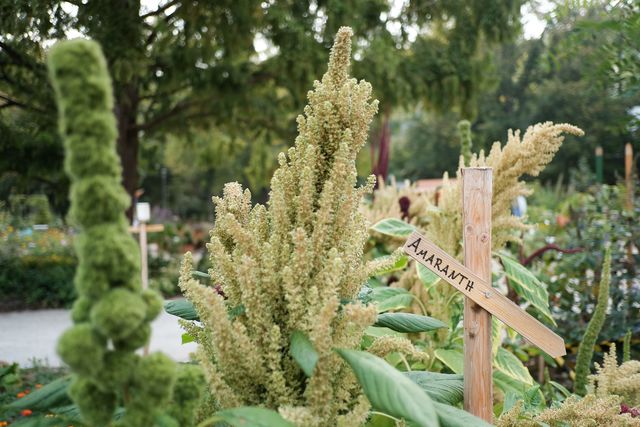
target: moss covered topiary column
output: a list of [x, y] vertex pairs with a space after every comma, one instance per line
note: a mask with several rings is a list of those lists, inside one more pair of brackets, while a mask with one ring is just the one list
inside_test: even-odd
[[150, 323], [160, 312], [163, 302], [155, 292], [141, 289], [138, 246], [128, 232], [128, 226], [124, 213], [129, 204], [128, 196], [120, 184], [120, 164], [115, 150], [116, 129], [110, 80], [100, 46], [88, 40], [74, 40], [58, 43], [51, 49], [48, 60], [49, 71], [56, 95], [60, 119], [59, 123], [66, 150], [65, 169], [71, 180], [71, 219], [81, 232], [75, 242], [79, 263], [74, 283], [79, 296], [72, 309], [74, 325], [63, 334], [58, 343], [58, 353], [76, 375], [69, 393], [80, 409], [84, 420], [91, 426], [111, 425], [114, 412], [118, 407], [125, 407], [124, 415], [116, 424], [126, 426], [152, 426], [170, 397], [175, 377], [175, 364], [160, 353], [144, 357], [135, 354], [135, 350], [146, 344], [151, 332]]

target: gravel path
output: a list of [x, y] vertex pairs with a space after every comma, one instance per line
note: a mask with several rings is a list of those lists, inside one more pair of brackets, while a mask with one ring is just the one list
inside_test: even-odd
[[[64, 330], [71, 325], [70, 315], [68, 310], [38, 310], [36, 311], [28, 311], [0, 313], [0, 361], [9, 362], [17, 362], [24, 366], [31, 366], [36, 361], [54, 367], [61, 366], [62, 363], [55, 351], [55, 346], [58, 338]], [[181, 344], [182, 331], [177, 321], [177, 317], [162, 312], [152, 324], [152, 336], [150, 344], [150, 351], [161, 351], [178, 361], [189, 361], [189, 353], [194, 352], [196, 347], [196, 343]]]

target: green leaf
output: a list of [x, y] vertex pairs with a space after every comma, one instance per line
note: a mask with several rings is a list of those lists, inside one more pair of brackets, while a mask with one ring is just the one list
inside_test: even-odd
[[378, 316], [374, 326], [385, 327], [399, 332], [410, 333], [426, 332], [448, 327], [446, 324], [439, 320], [431, 317], [408, 313], [383, 313]]
[[203, 272], [197, 271], [193, 270], [195, 271], [192, 271], [192, 275], [193, 277], [197, 277], [209, 279], [212, 277], [208, 274]]
[[243, 315], [244, 314], [246, 310], [244, 304], [240, 304], [235, 307], [231, 308], [228, 308], [228, 316], [230, 320], [232, 320], [239, 316]]
[[365, 425], [367, 427], [397, 427], [395, 420], [389, 416], [377, 413], [371, 416], [368, 420]]
[[505, 395], [501, 414], [503, 415], [515, 406], [515, 405], [519, 399], [517, 394], [516, 394], [512, 392], [506, 392]]
[[539, 383], [534, 385], [526, 390], [524, 395], [525, 411], [529, 412], [534, 411], [543, 410], [546, 406], [546, 404], [543, 393], [541, 391]]
[[517, 357], [506, 349], [502, 347], [498, 349], [494, 362], [494, 367], [499, 371], [511, 378], [515, 380], [529, 385], [533, 385], [534, 381], [529, 372], [529, 371]]
[[570, 396], [571, 394], [571, 392], [565, 387], [561, 384], [554, 381], [549, 381], [549, 385], [550, 384], [560, 392], [565, 398]]
[[447, 374], [422, 371], [410, 371], [403, 374], [420, 386], [434, 401], [448, 404], [455, 405], [463, 400], [463, 393], [464, 389], [463, 376], [458, 374]]
[[492, 315], [492, 354], [494, 358], [495, 358], [499, 348], [501, 347], [502, 339], [502, 333], [504, 328], [504, 324], [496, 317]]
[[505, 395], [508, 393], [512, 393], [518, 396], [523, 396], [526, 390], [530, 386], [507, 375], [501, 371], [494, 370], [493, 375], [493, 380], [494, 386], [500, 389]]
[[388, 311], [395, 310], [405, 309], [411, 306], [414, 297], [409, 294], [403, 295], [397, 295], [389, 298], [377, 304], [377, 309], [378, 313], [383, 313]]
[[471, 426], [476, 427], [490, 427], [491, 425], [483, 420], [465, 411], [449, 405], [437, 402], [434, 403], [441, 427], [467, 427]]
[[531, 272], [514, 259], [502, 253], [498, 253], [504, 267], [505, 273], [511, 286], [518, 295], [530, 303], [547, 319], [554, 325], [556, 325], [549, 308], [549, 300], [548, 293], [544, 284]]
[[402, 418], [414, 422], [423, 427], [439, 427], [438, 417], [431, 398], [416, 384], [382, 359], [366, 352], [354, 350], [339, 349], [335, 351], [350, 365], [374, 410], [388, 414], [397, 418]]
[[423, 265], [419, 263], [415, 263], [416, 267], [417, 275], [427, 290], [434, 285], [440, 278], [433, 272]]
[[[495, 386], [505, 393], [511, 392], [519, 396], [523, 396], [525, 391], [533, 385], [533, 380], [528, 372], [517, 357], [510, 353], [505, 348], [501, 348], [497, 351], [500, 356], [500, 367], [496, 361], [499, 358], [494, 359], [493, 381]], [[437, 349], [434, 356], [450, 369], [457, 374], [464, 374], [464, 355], [462, 350], [444, 349]]]
[[222, 421], [234, 427], [296, 427], [286, 420], [278, 413], [272, 410], [258, 407], [249, 407], [247, 406], [228, 409], [217, 412], [213, 417], [201, 423], [198, 427], [204, 427], [214, 425], [214, 423]]
[[380, 233], [391, 236], [400, 238], [409, 236], [415, 229], [414, 226], [396, 218], [388, 218], [380, 221], [372, 226], [371, 229]]
[[57, 379], [32, 392], [21, 398], [10, 403], [7, 407], [13, 409], [20, 410], [24, 409], [39, 410], [47, 410], [55, 406], [63, 405], [71, 401], [67, 394], [67, 390], [71, 381], [71, 376], [66, 376]]
[[192, 342], [196, 341], [195, 340], [193, 336], [187, 333], [183, 333], [181, 337], [181, 343], [184, 344]]
[[456, 374], [462, 374], [464, 370], [463, 367], [464, 359], [464, 355], [462, 350], [445, 349], [435, 349], [435, 355], [439, 360]]
[[410, 292], [403, 288], [383, 287], [373, 289], [370, 295], [371, 301], [375, 303], [377, 307], [378, 313], [387, 312], [385, 311], [403, 309], [409, 307], [413, 301], [413, 297]]
[[[82, 423], [82, 417], [79, 408], [74, 404], [64, 406], [51, 409], [51, 412], [63, 418], [68, 421], [71, 421], [75, 423]], [[114, 414], [114, 419], [118, 419], [122, 417], [123, 413], [123, 408], [118, 408]]]
[[164, 306], [165, 311], [170, 314], [181, 318], [187, 320], [199, 320], [199, 317], [192, 303], [185, 299], [175, 300], [167, 301]]
[[13, 364], [0, 368], [0, 380], [5, 378], [5, 376], [13, 374], [16, 374], [18, 370], [18, 365], [17, 363], [13, 363]]
[[11, 424], [11, 427], [59, 427], [62, 425], [68, 425], [65, 422], [57, 417], [35, 416], [31, 416], [27, 418], [22, 418]]
[[406, 295], [410, 292], [403, 288], [398, 288], [385, 286], [383, 287], [373, 288], [370, 297], [373, 302], [380, 302], [394, 296], [401, 295]]
[[[375, 271], [372, 275], [374, 276], [383, 275], [390, 273], [395, 271], [402, 270], [408, 265], [408, 258], [406, 255], [402, 255], [397, 259], [395, 263], [389, 266], [385, 266], [385, 267]], [[390, 258], [394, 255], [390, 255], [383, 258]]]
[[313, 345], [305, 333], [301, 331], [294, 331], [291, 337], [290, 350], [291, 355], [293, 358], [308, 377], [312, 376], [315, 367], [319, 359], [319, 356]]

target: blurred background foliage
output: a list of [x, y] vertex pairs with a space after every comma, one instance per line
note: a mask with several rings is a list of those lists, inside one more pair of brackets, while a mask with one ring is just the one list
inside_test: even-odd
[[[461, 147], [456, 123], [469, 119], [474, 152], [506, 138], [507, 129], [525, 129], [529, 124], [549, 120], [572, 123], [586, 130], [585, 138], [568, 137], [559, 153], [541, 176], [541, 194], [532, 203], [547, 207], [552, 218], [561, 207], [556, 206], [575, 190], [586, 196], [572, 196], [571, 227], [586, 227], [598, 234], [592, 222], [597, 215], [609, 215], [598, 203], [612, 204], [611, 200], [590, 194], [595, 146], [604, 147], [605, 182], [613, 185], [622, 169], [623, 143], [630, 142], [639, 150], [640, 102], [637, 41], [640, 37], [640, 5], [631, 1], [567, 1], [481, 0], [472, 2], [431, 0], [269, 1], [190, 2], [177, 0], [119, 0], [111, 2], [0, 0], [0, 198], [2, 202], [3, 270], [29, 272], [24, 278], [15, 272], [5, 274], [7, 295], [32, 285], [65, 283], [63, 291], [52, 290], [48, 305], [65, 305], [72, 297], [69, 284], [75, 260], [70, 244], [74, 233], [66, 224], [68, 182], [62, 172], [63, 152], [55, 123], [56, 111], [43, 63], [44, 53], [58, 38], [91, 37], [102, 43], [113, 80], [119, 131], [118, 145], [123, 167], [123, 183], [130, 194], [143, 187], [142, 200], [152, 202], [154, 220], [167, 223], [166, 232], [149, 235], [155, 248], [151, 254], [151, 280], [168, 295], [175, 293], [172, 259], [188, 245], [201, 245], [206, 238], [206, 222], [214, 219], [209, 197], [219, 193], [224, 182], [239, 181], [253, 191], [255, 201], [264, 201], [277, 154], [292, 144], [296, 133], [295, 118], [302, 106], [312, 77], [321, 72], [328, 47], [339, 25], [354, 27], [354, 75], [370, 81], [381, 106], [366, 149], [358, 160], [359, 173], [413, 180], [441, 177], [443, 172], [455, 173]], [[50, 253], [65, 260], [56, 277], [46, 278], [48, 269], [29, 264], [29, 249], [46, 234]], [[546, 28], [539, 36], [524, 38], [522, 22], [533, 17], [543, 20]], [[561, 232], [581, 243], [585, 234]], [[566, 193], [545, 192], [545, 183]], [[582, 263], [599, 266], [602, 259], [590, 259]], [[48, 224], [49, 230], [34, 230], [34, 224]], [[587, 200], [595, 205], [589, 208], [579, 205]]]
[[[266, 200], [266, 187], [275, 166], [274, 155], [294, 142], [296, 118], [338, 26], [351, 25], [356, 35], [354, 75], [371, 81], [381, 109], [371, 134], [369, 155], [360, 159], [361, 174], [393, 175], [403, 179], [438, 177], [446, 170], [453, 173], [457, 164], [455, 123], [463, 118], [471, 121], [475, 147], [489, 147], [494, 140], [503, 140], [508, 128], [521, 129], [532, 123], [549, 120], [572, 123], [586, 130], [586, 139], [569, 139], [555, 161], [545, 172], [542, 180], [554, 180], [584, 156], [591, 162], [596, 145], [604, 146], [606, 180], [613, 182], [624, 142], [638, 142], [638, 4], [631, 1], [545, 2], [517, 0], [439, 1], [252, 1], [191, 2], [175, 0], [155, 1], [123, 0], [108, 2], [0, 0], [0, 200], [12, 194], [46, 194], [55, 212], [64, 217], [68, 183], [62, 172], [62, 146], [55, 127], [55, 108], [43, 64], [44, 51], [57, 39], [68, 37], [92, 37], [103, 45], [113, 79], [119, 130], [118, 145], [123, 167], [123, 184], [132, 196], [137, 188], [146, 188], [144, 199], [181, 218], [211, 219], [210, 206], [202, 201], [219, 192], [224, 181], [237, 180], [250, 188], [259, 200]], [[532, 17], [538, 7], [549, 11], [539, 16], [547, 25], [540, 38], [525, 39], [522, 34], [522, 10]]]

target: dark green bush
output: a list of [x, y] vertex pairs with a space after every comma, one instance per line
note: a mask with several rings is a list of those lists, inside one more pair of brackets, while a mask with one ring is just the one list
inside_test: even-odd
[[0, 235], [0, 311], [31, 308], [53, 308], [70, 306], [76, 296], [73, 284], [73, 278], [77, 262], [69, 237], [59, 230], [53, 229], [28, 235], [22, 235], [9, 227], [5, 227], [5, 233]]

